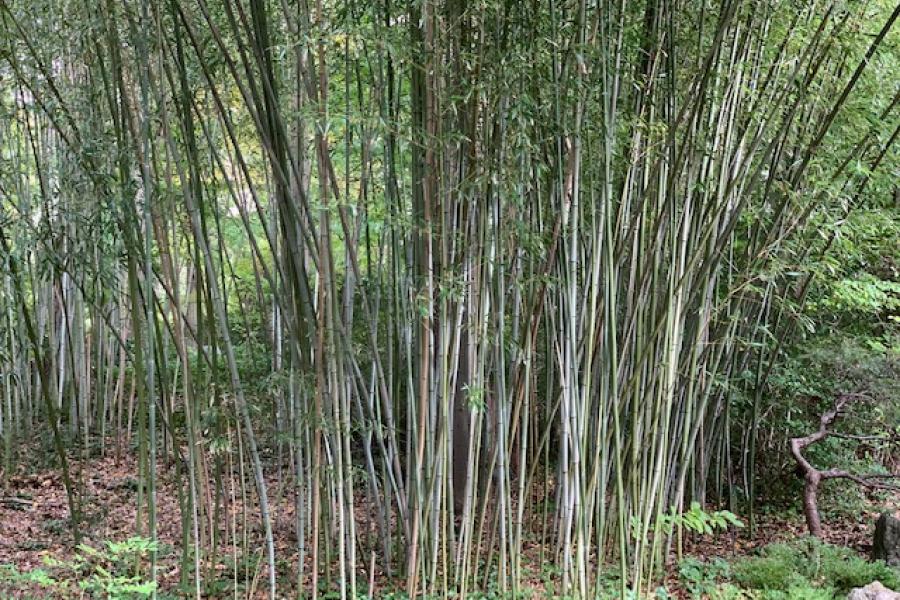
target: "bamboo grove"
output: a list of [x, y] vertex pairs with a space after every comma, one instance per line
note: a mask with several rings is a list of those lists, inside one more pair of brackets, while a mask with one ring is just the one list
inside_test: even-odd
[[[765, 406], [764, 383], [784, 344], [796, 335], [811, 277], [799, 266], [808, 253], [827, 252], [829, 244], [801, 243], [822, 207], [852, 206], [874, 170], [896, 167], [898, 81], [879, 84], [871, 127], [849, 140], [833, 132], [861, 85], [872, 85], [880, 56], [898, 52], [897, 9], [884, 2], [537, 0], [33, 0], [0, 0], [0, 405], [4, 474], [19, 460], [19, 445], [39, 436], [51, 443], [67, 492], [74, 538], [82, 530], [82, 475], [69, 463], [133, 446], [138, 457], [138, 534], [157, 537], [159, 478], [171, 478], [179, 489], [181, 577], [191, 596], [200, 598], [222, 555], [242, 548], [256, 553], [269, 597], [368, 594], [377, 576], [414, 595], [465, 596], [492, 583], [503, 593], [523, 592], [536, 564], [557, 564], [561, 589], [575, 598], [593, 597], [612, 576], [622, 592], [652, 589], [667, 559], [679, 551], [684, 532], [664, 528], [666, 515], [682, 513], [693, 500], [752, 517], [758, 418]], [[290, 539], [281, 539], [270, 507], [284, 497], [295, 505]], [[289, 576], [276, 577], [280, 561], [290, 562]]]

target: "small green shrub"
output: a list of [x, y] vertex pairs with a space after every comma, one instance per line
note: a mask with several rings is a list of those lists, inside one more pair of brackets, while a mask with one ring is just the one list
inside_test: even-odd
[[755, 600], [759, 595], [749, 590], [743, 589], [731, 583], [726, 582], [718, 585], [708, 593], [709, 600]]
[[711, 595], [721, 581], [727, 579], [730, 575], [730, 564], [718, 558], [708, 562], [704, 562], [690, 557], [681, 561], [679, 565], [679, 577], [682, 584], [694, 599]]
[[0, 598], [28, 598], [33, 596], [29, 595], [38, 590], [49, 592], [60, 592], [64, 588], [45, 570], [40, 568], [23, 572], [19, 570], [17, 566], [10, 564], [0, 564]]
[[799, 585], [810, 584], [798, 571], [798, 567], [796, 563], [784, 561], [781, 557], [761, 556], [742, 560], [733, 566], [733, 580], [741, 586], [752, 589], [765, 590], [784, 590]]
[[759, 600], [834, 600], [836, 596], [833, 588], [820, 588], [814, 587], [807, 583], [798, 583], [793, 585], [785, 590], [765, 590], [758, 595]]
[[60, 581], [75, 580], [84, 592], [113, 600], [126, 600], [151, 597], [157, 584], [142, 577], [137, 567], [150, 553], [158, 550], [157, 544], [149, 539], [138, 537], [133, 537], [121, 542], [106, 541], [105, 547], [98, 549], [86, 544], [79, 544], [73, 559], [64, 561], [48, 557], [44, 560], [54, 571]]
[[893, 589], [900, 587], [900, 574], [897, 569], [892, 569], [882, 561], [870, 562], [856, 554], [851, 549], [822, 545], [823, 550], [821, 566], [820, 576], [839, 590], [846, 591], [856, 587], [862, 587], [876, 580]]
[[[743, 529], [744, 524], [736, 515], [727, 510], [705, 512], [699, 502], [693, 501], [687, 511], [678, 514], [676, 506], [671, 506], [669, 512], [662, 515], [659, 523], [663, 531], [670, 535], [677, 527], [683, 527], [688, 530], [701, 534], [711, 534], [718, 530], [725, 531], [730, 526]], [[646, 535], [642, 535], [643, 522], [634, 516], [631, 520], [631, 534], [633, 538], [647, 540]]]
[[732, 580], [745, 588], [790, 594], [786, 596], [767, 594], [765, 598], [807, 598], [812, 599], [844, 594], [854, 587], [862, 587], [877, 579], [890, 588], [900, 587], [900, 572], [887, 566], [883, 561], [871, 562], [855, 553], [852, 549], [826, 544], [814, 538], [805, 538], [794, 542], [773, 544], [763, 548], [759, 556], [743, 559], [734, 564], [732, 570]]

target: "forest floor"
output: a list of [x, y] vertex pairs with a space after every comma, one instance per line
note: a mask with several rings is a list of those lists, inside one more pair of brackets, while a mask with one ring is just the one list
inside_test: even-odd
[[[23, 468], [5, 478], [5, 485], [0, 485], [0, 565], [12, 565], [19, 574], [47, 568], [47, 557], [70, 562], [75, 551], [69, 526], [67, 496], [58, 468], [27, 471]], [[133, 455], [109, 452], [107, 456], [71, 461], [72, 472], [82, 487], [82, 543], [102, 550], [106, 541], [124, 541], [137, 533], [137, 463]], [[806, 529], [802, 516], [782, 513], [760, 515], [753, 539], [748, 539], [745, 532], [690, 537], [684, 544], [684, 555], [705, 559], [717, 557], [729, 560], [750, 554], [763, 545], [804, 536]], [[181, 513], [173, 469], [160, 465], [157, 492], [158, 536], [161, 548], [158, 575], [160, 589], [175, 594], [180, 580]], [[225, 581], [219, 593], [228, 596], [235, 572], [247, 597], [266, 597], [265, 564], [255, 552], [251, 561], [242, 557], [239, 545], [231, 544], [227, 533], [226, 540], [217, 542], [219, 561], [201, 568], [208, 569], [204, 577]], [[273, 478], [268, 481], [277, 556], [293, 558], [278, 563], [279, 578], [290, 588], [296, 579], [295, 507], [288, 494], [279, 493], [279, 482]], [[830, 519], [826, 524], [826, 541], [853, 549], [867, 556], [871, 548], [872, 526], [877, 516], [873, 506], [852, 518]], [[0, 598], [23, 598], [66, 597], [60, 592], [46, 596], [38, 585], [23, 585], [20, 580], [14, 588], [4, 588], [4, 571], [0, 571]], [[244, 513], [239, 490], [225, 490], [234, 498], [226, 518], [240, 531]], [[533, 562], [534, 587], [543, 587], [538, 544], [528, 544], [525, 561]], [[361, 546], [374, 545], [376, 533], [364, 524], [358, 528]], [[262, 550], [262, 532], [257, 522], [249, 527], [256, 539], [251, 539], [249, 546]], [[390, 582], [376, 568], [375, 591], [388, 589]], [[673, 569], [666, 583], [669, 590], [678, 592], [677, 572]], [[248, 519], [258, 520], [252, 491], [248, 491], [248, 501], [254, 504], [246, 512]], [[368, 550], [360, 557], [361, 571], [369, 568]], [[216, 597], [216, 590], [205, 590], [202, 597]], [[369, 573], [361, 572], [357, 581], [369, 581]]]

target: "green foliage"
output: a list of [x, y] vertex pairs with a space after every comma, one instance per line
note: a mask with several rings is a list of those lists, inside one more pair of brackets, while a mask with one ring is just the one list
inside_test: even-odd
[[[831, 428], [836, 432], [853, 435], [891, 437], [900, 421], [900, 404], [894, 400], [900, 396], [900, 336], [894, 334], [882, 336], [844, 332], [839, 335], [827, 334], [808, 341], [803, 350], [793, 353], [776, 368], [768, 381], [766, 395], [769, 404], [761, 424], [759, 465], [764, 469], [759, 475], [769, 482], [765, 489], [765, 501], [783, 507], [798, 507], [803, 481], [793, 475], [795, 464], [784, 444], [789, 438], [807, 435], [818, 428], [820, 416], [834, 405], [836, 395], [843, 392], [864, 393], [852, 400]], [[807, 448], [804, 454], [818, 468], [838, 468], [857, 473], [882, 472], [890, 465], [885, 461], [891, 457], [890, 446], [875, 438], [861, 441], [837, 437], [829, 437]], [[864, 491], [853, 483], [833, 481], [820, 488], [820, 507], [825, 514], [857, 515], [865, 501]]]
[[693, 598], [699, 598], [711, 595], [722, 581], [728, 579], [730, 572], [730, 566], [728, 562], [718, 558], [708, 562], [704, 562], [692, 557], [684, 558], [679, 564], [678, 569], [680, 582]]
[[679, 582], [692, 598], [709, 598], [715, 600], [831, 600], [845, 595], [852, 588], [864, 586], [877, 579], [889, 587], [900, 586], [900, 572], [887, 566], [882, 562], [869, 562], [848, 548], [832, 546], [813, 538], [806, 538], [789, 543], [772, 544], [762, 549], [759, 555], [738, 560], [731, 564], [721, 559], [703, 562], [695, 558], [685, 558], [679, 565]]
[[486, 403], [484, 397], [484, 388], [477, 386], [471, 386], [467, 384], [464, 387], [466, 402], [470, 408], [476, 411], [484, 411], [486, 408]]
[[806, 310], [815, 323], [813, 330], [829, 334], [852, 332], [856, 334], [877, 338], [897, 331], [897, 313], [900, 306], [900, 219], [895, 208], [872, 206], [873, 200], [865, 198], [849, 212], [844, 206], [831, 213], [824, 211], [816, 217], [819, 237], [802, 242], [819, 251], [803, 267], [813, 275]]
[[671, 533], [674, 527], [680, 524], [692, 531], [703, 534], [711, 534], [715, 530], [726, 530], [729, 525], [739, 528], [744, 528], [744, 523], [728, 510], [722, 510], [708, 513], [703, 510], [698, 502], [693, 501], [689, 510], [679, 515], [675, 511], [675, 506], [671, 507], [670, 512], [664, 519], [663, 524], [667, 532]]
[[[217, 4], [194, 28], [166, 8], [151, 11], [163, 34], [144, 36], [144, 19], [47, 0], [3, 1], [0, 101], [1, 219], [22, 267], [20, 300], [2, 303], [11, 323], [32, 304], [41, 338], [16, 346], [22, 328], [10, 328], [0, 372], [22, 353], [21, 372], [38, 371], [48, 407], [43, 417], [26, 397], [26, 424], [57, 423], [43, 371], [58, 371], [57, 401], [104, 399], [105, 381], [119, 381], [116, 364], [136, 364], [134, 333], [144, 318], [159, 355], [160, 434], [177, 449], [189, 442], [189, 465], [253, 463], [263, 529], [272, 548], [264, 469], [296, 450], [298, 491], [324, 489], [325, 502], [308, 529], [330, 557], [356, 556], [357, 539], [335, 533], [334, 516], [358, 499], [334, 493], [347, 473], [372, 473], [370, 504], [390, 529], [405, 527], [391, 543], [424, 548], [406, 570], [431, 576], [456, 541], [451, 527], [421, 527], [422, 539], [406, 534], [408, 523], [449, 522], [450, 458], [432, 448], [452, 433], [445, 409], [459, 386], [485, 426], [470, 447], [481, 471], [492, 447], [545, 467], [543, 500], [501, 485], [496, 523], [512, 523], [512, 508], [547, 508], [560, 517], [575, 497], [580, 511], [560, 539], [597, 539], [594, 555], [578, 553], [580, 574], [602, 558], [621, 521], [670, 493], [673, 473], [690, 474], [692, 491], [719, 473], [720, 488], [770, 477], [739, 465], [759, 438], [772, 444], [758, 465], [777, 470], [787, 435], [807, 432], [832, 392], [853, 382], [824, 364], [787, 371], [762, 412], [706, 386], [743, 370], [743, 384], [761, 382], [746, 366], [780, 358], [756, 353], [788, 331], [779, 315], [801, 318], [810, 332], [855, 326], [869, 351], [886, 352], [900, 302], [896, 267], [895, 152], [878, 169], [872, 160], [895, 119], [880, 117], [895, 95], [896, 37], [869, 53], [873, 30], [891, 9], [885, 0], [825, 7], [812, 3], [690, 3], [658, 13], [655, 3], [624, 3], [611, 12], [598, 3], [452, 2], [323, 2], [311, 22], [272, 2], [251, 2], [252, 27]], [[134, 566], [152, 549], [131, 540], [99, 550], [84, 545], [73, 562], [56, 564], [99, 593], [143, 594], [146, 586]], [[694, 502], [686, 512], [661, 514], [654, 533], [683, 529], [703, 535], [743, 524], [730, 511], [706, 512]], [[865, 464], [872, 456], [830, 439], [810, 450], [811, 460], [830, 466]], [[702, 594], [737, 592], [716, 582], [726, 575], [686, 565], [684, 577]], [[357, 442], [336, 425], [345, 419], [379, 443], [363, 470]], [[66, 415], [97, 416], [101, 433], [110, 405], [71, 405], [60, 421], [73, 434], [80, 430]], [[439, 565], [445, 581], [482, 579], [474, 561]], [[854, 431], [891, 423], [890, 407], [872, 405], [867, 420], [845, 422]], [[192, 494], [195, 520], [213, 514], [212, 494]], [[175, 359], [170, 342], [180, 329], [191, 347], [186, 365]], [[286, 415], [276, 409], [290, 380], [300, 390]], [[246, 580], [264, 557], [234, 559]], [[810, 315], [803, 315], [799, 291], [812, 280]], [[111, 338], [124, 345], [122, 361], [105, 358]], [[812, 580], [786, 577], [784, 589], [809, 590]], [[307, 69], [303, 57], [314, 40], [316, 69]], [[222, 360], [226, 336], [232, 347], [237, 367]], [[119, 307], [127, 278], [133, 308]], [[53, 330], [70, 323], [79, 327], [60, 340]], [[245, 48], [265, 58], [247, 69]], [[634, 538], [644, 537], [648, 521], [635, 520]], [[509, 463], [501, 460], [496, 475], [509, 482]], [[429, 440], [427, 460], [410, 449]], [[138, 402], [137, 430], [145, 432], [143, 405]], [[189, 374], [196, 399], [181, 395]], [[143, 240], [120, 235], [143, 225]], [[570, 442], [585, 453], [554, 453]], [[74, 342], [89, 339], [95, 360]], [[479, 487], [485, 508], [495, 498]], [[427, 502], [424, 487], [441, 492]], [[325, 346], [309, 347], [312, 332]]]
[[744, 560], [737, 563], [734, 568], [734, 579], [740, 584], [753, 589], [787, 589], [793, 586], [804, 582], [803, 577], [797, 573], [798, 564], [784, 560], [781, 556], [765, 555]]
[[857, 316], [878, 315], [885, 311], [896, 311], [900, 306], [900, 283], [882, 280], [870, 274], [865, 273], [858, 278], [845, 278], [834, 282], [831, 287], [830, 294], [814, 307], [833, 312], [849, 313]]
[[747, 558], [733, 564], [732, 580], [745, 588], [788, 593], [793, 595], [779, 597], [831, 597], [832, 592], [842, 594], [855, 587], [862, 587], [877, 579], [890, 588], [900, 587], [900, 572], [887, 566], [883, 561], [869, 562], [848, 548], [829, 545], [813, 538], [805, 538], [795, 542], [773, 544], [763, 548], [758, 556]]
[[708, 593], [707, 597], [713, 600], [735, 600], [756, 599], [756, 593], [750, 590], [746, 590], [728, 582], [719, 584]]
[[748, 595], [752, 598], [758, 598], [761, 600], [834, 600], [837, 596], [832, 588], [820, 588], [814, 587], [804, 582], [805, 583], [795, 583], [784, 590], [764, 590], [756, 594]]
[[57, 574], [59, 581], [77, 581], [80, 589], [89, 594], [96, 594], [111, 600], [125, 600], [151, 597], [157, 585], [155, 581], [148, 580], [141, 574], [140, 565], [150, 554], [158, 549], [156, 542], [140, 537], [133, 537], [121, 542], [107, 541], [101, 550], [86, 544], [79, 544], [73, 559], [64, 561], [47, 557], [45, 561]]
[[[670, 507], [669, 513], [663, 515], [660, 520], [660, 526], [665, 533], [670, 534], [678, 527], [683, 527], [691, 531], [701, 534], [711, 534], [717, 530], [725, 531], [729, 525], [738, 528], [743, 528], [744, 524], [736, 515], [727, 510], [708, 512], [704, 511], [700, 504], [695, 501], [690, 504], [689, 510], [679, 514], [675, 506]], [[632, 535], [637, 540], [641, 535], [641, 521], [634, 516], [631, 521]]]
[[20, 571], [15, 565], [3, 564], [0, 568], [0, 597], [30, 597], [28, 593], [37, 590], [62, 590], [64, 585], [54, 579], [48, 571], [39, 568], [24, 572]]

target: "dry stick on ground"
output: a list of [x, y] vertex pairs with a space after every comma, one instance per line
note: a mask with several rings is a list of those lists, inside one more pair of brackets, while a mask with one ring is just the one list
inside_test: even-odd
[[865, 396], [862, 394], [840, 394], [833, 409], [824, 413], [820, 418], [820, 425], [818, 431], [805, 437], [792, 438], [790, 442], [791, 453], [804, 475], [805, 483], [803, 504], [808, 527], [811, 535], [822, 538], [822, 527], [817, 502], [817, 491], [822, 480], [833, 479], [849, 479], [862, 486], [872, 489], [900, 489], [900, 487], [883, 482], [899, 476], [888, 474], [879, 474], [857, 475], [838, 469], [818, 470], [802, 454], [803, 449], [830, 436], [837, 436], [852, 439], [862, 439], [829, 431], [829, 427], [841, 415], [844, 408], [852, 399]]

